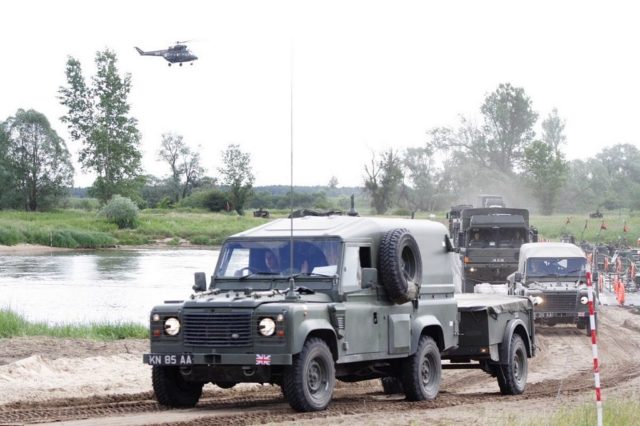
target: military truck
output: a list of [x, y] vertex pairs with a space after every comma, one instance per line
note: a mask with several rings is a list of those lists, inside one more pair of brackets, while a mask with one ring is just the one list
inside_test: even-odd
[[574, 324], [580, 329], [585, 329], [587, 335], [591, 335], [588, 304], [588, 290], [585, 276], [587, 261], [584, 251], [574, 244], [549, 242], [523, 244], [520, 249], [518, 270], [508, 277], [508, 282], [515, 294], [538, 298], [538, 302], [535, 307], [534, 314], [536, 322], [552, 326], [565, 323]]
[[478, 196], [478, 208], [502, 208], [507, 207], [501, 195], [491, 195], [483, 194]]
[[529, 211], [525, 209], [503, 208], [473, 208], [462, 210], [459, 229], [455, 237], [464, 266], [464, 276], [463, 293], [473, 293], [475, 285], [480, 283], [501, 284], [506, 283], [507, 276], [517, 269], [520, 246], [524, 243], [530, 242]]
[[434, 221], [331, 216], [280, 219], [230, 237], [223, 244], [209, 285], [204, 273], [195, 273], [194, 294], [186, 301], [168, 301], [153, 308], [150, 315], [150, 353], [144, 354], [143, 361], [152, 366], [152, 382], [157, 401], [164, 406], [185, 407], [196, 405], [206, 382], [228, 389], [241, 382], [276, 384], [281, 387], [284, 397], [296, 411], [320, 411], [329, 405], [337, 378], [347, 383], [380, 378], [385, 392], [402, 391], [410, 401], [436, 399], [439, 390], [443, 368], [480, 368], [497, 379], [502, 394], [520, 394], [525, 390], [528, 360], [535, 352], [532, 300], [520, 296], [454, 295], [452, 266], [457, 256], [444, 226]]

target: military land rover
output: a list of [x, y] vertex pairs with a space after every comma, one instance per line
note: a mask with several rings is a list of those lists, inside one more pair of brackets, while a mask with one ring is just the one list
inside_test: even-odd
[[502, 394], [519, 394], [525, 390], [528, 360], [535, 352], [532, 302], [528, 298], [512, 296], [454, 295], [452, 263], [456, 255], [444, 225], [430, 221], [333, 216], [280, 219], [230, 237], [223, 243], [215, 270], [208, 285], [203, 273], [196, 273], [195, 294], [185, 301], [169, 301], [153, 308], [150, 317], [150, 353], [144, 354], [144, 362], [151, 365], [153, 388], [159, 404], [176, 407], [195, 406], [206, 382], [226, 389], [242, 382], [278, 384], [286, 400], [298, 411], [324, 410], [331, 399], [336, 380], [351, 382], [381, 378], [385, 393], [403, 392], [408, 400], [432, 400], [438, 395], [443, 368], [480, 368], [497, 379]]
[[534, 314], [536, 322], [552, 326], [556, 324], [575, 324], [580, 329], [585, 329], [589, 337], [591, 333], [588, 304], [588, 290], [585, 276], [587, 261], [584, 251], [574, 244], [548, 242], [550, 243], [533, 243], [521, 245], [518, 270], [509, 276], [508, 281], [515, 294], [538, 298], [538, 302], [535, 307]]

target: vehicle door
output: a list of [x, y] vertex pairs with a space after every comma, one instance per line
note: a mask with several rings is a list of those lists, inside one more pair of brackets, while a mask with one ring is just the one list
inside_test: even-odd
[[362, 288], [362, 268], [372, 266], [361, 263], [362, 258], [366, 262], [366, 252], [371, 247], [363, 247], [353, 244], [346, 244], [344, 252], [344, 259], [342, 265], [342, 291], [344, 295], [345, 315], [345, 340], [347, 344], [346, 351], [347, 355], [361, 354], [385, 351], [387, 346], [382, 344], [386, 331], [387, 324], [377, 297], [376, 289], [372, 287]]

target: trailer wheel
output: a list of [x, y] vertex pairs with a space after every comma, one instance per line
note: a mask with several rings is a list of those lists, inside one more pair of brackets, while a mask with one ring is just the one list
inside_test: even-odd
[[521, 336], [515, 332], [511, 338], [510, 347], [507, 362], [497, 366], [497, 381], [502, 395], [517, 395], [523, 393], [526, 385], [528, 370], [528, 362], [526, 348]]
[[311, 338], [306, 341], [300, 354], [295, 357], [291, 366], [287, 367], [284, 373], [282, 389], [283, 394], [293, 409], [300, 412], [319, 411], [325, 409], [330, 402], [335, 384], [335, 367], [332, 354], [325, 341], [319, 338]]
[[402, 383], [397, 377], [385, 377], [381, 379], [381, 384], [385, 395], [401, 394], [405, 393], [403, 388]]
[[160, 405], [172, 407], [192, 407], [196, 405], [201, 395], [204, 383], [198, 382], [190, 382], [185, 380], [180, 373], [179, 367], [153, 366], [152, 371], [152, 383], [156, 399]]
[[422, 268], [420, 252], [417, 242], [407, 229], [399, 228], [386, 232], [382, 239], [379, 253], [379, 268], [382, 280], [389, 297], [394, 303], [402, 304], [415, 299], [418, 294], [422, 276]]
[[433, 400], [438, 396], [442, 374], [440, 352], [436, 342], [429, 336], [423, 335], [420, 339], [416, 353], [406, 359], [403, 365], [402, 378], [402, 385], [407, 399], [411, 401]]

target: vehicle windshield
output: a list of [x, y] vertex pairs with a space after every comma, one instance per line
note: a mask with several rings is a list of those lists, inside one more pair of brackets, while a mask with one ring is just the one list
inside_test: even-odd
[[293, 243], [293, 263], [291, 267], [291, 242], [287, 239], [275, 240], [231, 241], [225, 243], [221, 249], [219, 266], [215, 274], [215, 278], [237, 278], [241, 279], [266, 276], [285, 277], [295, 274], [310, 276], [333, 276], [337, 274], [339, 261], [341, 254], [341, 241], [337, 239], [295, 239]]
[[586, 267], [586, 258], [528, 258], [526, 265], [526, 269], [527, 277], [547, 277], [545, 276], [556, 277], [569, 276], [573, 277], [585, 275]]
[[473, 228], [469, 230], [467, 247], [472, 248], [518, 248], [524, 243], [528, 242], [527, 230], [523, 228], [513, 228]]

